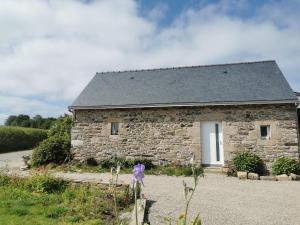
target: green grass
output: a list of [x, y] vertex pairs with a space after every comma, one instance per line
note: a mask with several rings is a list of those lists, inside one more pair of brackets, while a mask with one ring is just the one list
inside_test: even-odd
[[31, 128], [18, 127], [8, 126], [0, 126], [0, 153], [15, 151], [22, 150], [30, 149], [38, 145], [39, 142], [43, 140], [47, 137], [47, 130]]
[[[9, 183], [0, 183], [0, 225], [31, 225], [35, 224], [50, 225], [80, 224], [84, 225], [93, 224], [108, 224], [106, 225], [112, 224], [115, 218], [113, 211], [113, 200], [112, 193], [106, 188], [100, 188], [96, 186], [68, 186], [61, 191], [57, 191], [52, 193], [36, 192], [27, 187], [28, 179], [11, 179]], [[131, 206], [131, 202], [127, 192], [124, 188], [119, 190], [118, 198], [120, 202], [119, 210], [125, 210]]]
[[[149, 169], [145, 168], [145, 174], [148, 175], [158, 175], [177, 176], [192, 176], [192, 171], [191, 167], [177, 166], [156, 166], [153, 168]], [[46, 169], [53, 170], [61, 172], [84, 172], [101, 173], [105, 173], [110, 172], [110, 168], [102, 168], [98, 166], [78, 165], [69, 163], [70, 164], [57, 165], [53, 164], [49, 164], [46, 168]], [[131, 174], [133, 168], [121, 168], [120, 174]], [[198, 173], [203, 173], [203, 172], [202, 168], [198, 168]]]

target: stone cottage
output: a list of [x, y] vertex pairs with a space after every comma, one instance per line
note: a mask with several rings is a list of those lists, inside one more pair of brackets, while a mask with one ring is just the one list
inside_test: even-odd
[[171, 68], [115, 72], [97, 73], [86, 87], [69, 108], [73, 113], [75, 121], [72, 131], [72, 149], [75, 159], [82, 160], [91, 157], [100, 160], [114, 155], [126, 157], [142, 157], [150, 159], [157, 163], [187, 163], [191, 156], [195, 155], [197, 162], [207, 166], [224, 166], [239, 151], [250, 151], [260, 156], [268, 166], [277, 158], [284, 155], [299, 159], [299, 140], [297, 116], [297, 108], [299, 101], [278, 67], [275, 61], [262, 61], [260, 62], [234, 63], [228, 64]]

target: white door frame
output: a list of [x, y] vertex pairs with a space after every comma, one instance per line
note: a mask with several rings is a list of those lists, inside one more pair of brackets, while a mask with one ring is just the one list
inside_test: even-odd
[[200, 132], [201, 152], [201, 156], [202, 164], [208, 166], [223, 166], [224, 164], [223, 140], [223, 129], [222, 122], [220, 121], [201, 121], [200, 124]]

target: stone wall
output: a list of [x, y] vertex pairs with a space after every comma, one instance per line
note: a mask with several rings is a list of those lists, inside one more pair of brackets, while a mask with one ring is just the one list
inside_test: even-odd
[[[299, 159], [299, 148], [297, 126], [297, 117], [295, 105], [290, 104], [284, 105], [221, 106], [207, 107], [165, 108], [98, 110], [75, 110], [75, 117], [76, 121], [72, 130], [72, 149], [75, 155], [75, 159], [82, 161], [89, 157], [93, 157], [99, 160], [115, 155], [129, 157], [146, 157], [151, 159], [158, 163], [175, 161], [185, 164], [188, 160], [194, 152], [198, 162], [201, 162], [201, 151], [200, 128], [201, 121], [221, 121], [223, 129], [223, 144], [225, 164], [236, 152], [247, 150], [255, 153], [265, 160], [268, 166], [275, 159], [280, 156], [285, 155]], [[260, 125], [270, 125], [271, 133], [271, 138], [263, 141], [260, 137]], [[120, 126], [119, 131], [119, 135], [110, 135], [111, 131], [111, 122], [119, 122]]]

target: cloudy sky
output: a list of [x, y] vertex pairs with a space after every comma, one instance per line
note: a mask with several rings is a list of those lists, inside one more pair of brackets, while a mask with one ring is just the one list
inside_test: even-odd
[[58, 116], [67, 111], [67, 107], [75, 98], [94, 75], [97, 72], [116, 70], [165, 67], [208, 64], [275, 59], [295, 91], [300, 91], [300, 0], [230, 0], [226, 1], [198, 0], [54, 0], [0, 0], [0, 125], [8, 115], [21, 113], [33, 115], [38, 114], [45, 116]]

